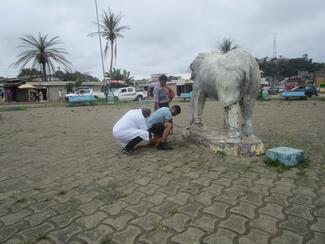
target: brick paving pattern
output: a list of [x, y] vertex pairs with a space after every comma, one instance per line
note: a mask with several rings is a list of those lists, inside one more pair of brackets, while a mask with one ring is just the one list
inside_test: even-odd
[[[187, 126], [189, 103], [180, 103], [183, 113], [175, 119], [175, 132], [171, 139], [174, 150], [165, 152], [150, 148], [141, 149], [137, 155], [124, 155], [112, 137], [111, 129], [115, 121], [129, 109], [138, 107], [134, 104], [117, 106], [34, 108], [23, 111], [1, 112], [0, 125], [0, 243], [118, 243], [122, 244], [191, 243], [241, 243], [283, 243], [287, 244], [310, 243], [325, 243], [325, 155], [324, 140], [325, 102], [313, 100], [286, 102], [282, 101], [258, 102], [254, 116], [254, 128], [267, 147], [288, 146], [304, 149], [310, 161], [309, 167], [283, 170], [266, 166], [263, 157], [245, 159], [218, 155], [183, 141], [181, 134], [183, 128]], [[209, 100], [205, 109], [204, 120], [208, 126], [222, 127], [222, 114], [216, 103]]]

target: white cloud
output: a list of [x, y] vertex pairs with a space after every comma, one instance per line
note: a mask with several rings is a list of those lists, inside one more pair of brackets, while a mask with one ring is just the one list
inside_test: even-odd
[[[322, 50], [325, 34], [323, 30], [325, 2], [321, 0], [300, 1], [284, 0], [249, 0], [245, 1], [233, 0], [207, 0], [203, 1], [191, 0], [122, 0], [97, 0], [100, 14], [109, 7], [116, 13], [121, 12], [125, 15], [121, 23], [131, 26], [131, 30], [124, 32], [125, 39], [118, 39], [118, 52], [117, 67], [130, 70], [133, 75], [165, 72], [170, 73], [177, 73], [185, 71], [196, 53], [213, 49], [224, 38], [231, 38], [237, 44], [258, 57], [273, 56], [273, 40], [275, 32], [277, 37], [277, 54], [289, 57], [299, 57], [306, 53], [317, 62], [325, 62], [325, 54]], [[93, 23], [96, 19], [94, 0], [59, 0], [53, 1], [31, 0], [27, 1], [15, 0], [0, 0], [0, 76], [14, 76], [18, 73], [17, 69], [8, 66], [12, 63], [19, 52], [19, 37], [25, 34], [47, 33], [51, 37], [59, 35], [63, 42], [63, 46], [69, 53], [68, 59], [73, 63], [75, 69], [102, 78], [100, 55], [97, 37], [89, 37], [88, 34], [95, 31], [97, 27]], [[109, 63], [109, 55], [105, 60], [107, 70]]]

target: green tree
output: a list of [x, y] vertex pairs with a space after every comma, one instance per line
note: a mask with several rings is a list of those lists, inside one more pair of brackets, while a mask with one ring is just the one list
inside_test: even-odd
[[134, 80], [134, 77], [130, 75], [130, 72], [124, 69], [122, 70], [119, 68], [113, 68], [111, 73], [107, 73], [106, 71], [106, 77], [108, 77], [113, 80], [122, 80], [126, 82], [126, 84], [130, 85]]
[[232, 40], [228, 38], [224, 38], [222, 42], [217, 45], [217, 49], [221, 51], [221, 52], [225, 54], [226, 53], [234, 49], [238, 48], [238, 45], [234, 45]]
[[[116, 63], [117, 53], [117, 38], [125, 38], [122, 34], [123, 31], [130, 29], [131, 28], [127, 25], [121, 25], [121, 21], [123, 17], [124, 16], [120, 13], [116, 15], [109, 7], [107, 13], [104, 9], [104, 11], [101, 22], [99, 25], [101, 29], [98, 34], [102, 35], [106, 40], [105, 51], [105, 56], [110, 46], [110, 64], [109, 73], [113, 72], [112, 71], [113, 65], [114, 56], [115, 57], [115, 61]], [[89, 35], [93, 36], [98, 33], [98, 32], [94, 32]]]
[[62, 48], [56, 46], [63, 43], [61, 42], [58, 36], [56, 36], [50, 39], [47, 34], [43, 36], [40, 32], [38, 37], [34, 37], [33, 35], [25, 35], [19, 39], [23, 42], [19, 47], [25, 49], [17, 57], [18, 60], [12, 64], [16, 67], [21, 66], [23, 69], [28, 63], [32, 62], [32, 69], [39, 65], [42, 71], [43, 81], [47, 81], [47, 70], [50, 72], [55, 70], [54, 66], [53, 61], [64, 66], [66, 69], [70, 69], [71, 64], [65, 57], [68, 53]]
[[21, 69], [17, 77], [22, 78], [30, 78], [35, 76], [39, 76], [43, 73], [38, 70], [34, 68], [32, 69], [28, 68], [24, 68], [22, 69]]
[[78, 71], [72, 72], [70, 72], [56, 71], [54, 74], [56, 77], [64, 81], [76, 81], [78, 79], [82, 79], [86, 81], [99, 81], [99, 79], [90, 75], [87, 73], [82, 73]]
[[77, 78], [75, 81], [74, 85], [78, 88], [80, 87], [83, 82], [85, 82], [85, 80], [81, 78]]

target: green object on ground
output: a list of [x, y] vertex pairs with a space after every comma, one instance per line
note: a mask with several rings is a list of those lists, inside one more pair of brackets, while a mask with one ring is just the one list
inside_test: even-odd
[[107, 104], [114, 104], [115, 103], [114, 99], [114, 95], [112, 91], [110, 91], [112, 90], [108, 91], [107, 98]]

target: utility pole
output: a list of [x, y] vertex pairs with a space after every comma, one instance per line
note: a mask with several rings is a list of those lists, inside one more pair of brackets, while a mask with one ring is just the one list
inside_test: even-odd
[[95, 0], [96, 13], [97, 21], [98, 34], [99, 40], [100, 49], [101, 57], [102, 68], [103, 76], [103, 83], [104, 87], [106, 85], [105, 80], [105, 75], [104, 60], [103, 56], [102, 45], [100, 31], [99, 18], [98, 13], [97, 0]]
[[276, 33], [274, 34], [273, 49], [274, 65], [274, 69], [273, 82], [273, 86], [275, 86], [275, 84], [277, 77], [277, 61], [276, 46]]

